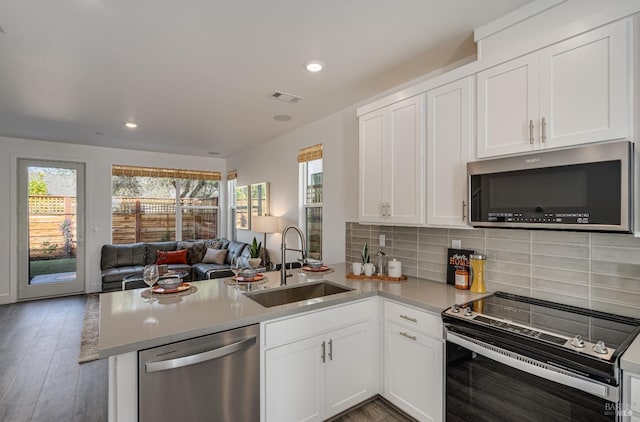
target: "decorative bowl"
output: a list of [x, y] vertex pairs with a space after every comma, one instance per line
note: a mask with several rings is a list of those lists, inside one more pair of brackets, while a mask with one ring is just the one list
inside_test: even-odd
[[258, 273], [259, 272], [255, 269], [252, 269], [244, 268], [239, 275], [245, 279], [251, 279], [255, 277]]
[[158, 280], [157, 285], [166, 290], [170, 290], [175, 289], [183, 282], [178, 278], [165, 278], [165, 279]]
[[310, 260], [307, 263], [308, 266], [313, 269], [317, 269], [321, 268], [323, 264], [322, 261]]

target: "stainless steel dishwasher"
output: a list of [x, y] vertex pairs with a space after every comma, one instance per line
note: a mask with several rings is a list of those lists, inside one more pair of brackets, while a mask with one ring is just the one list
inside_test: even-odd
[[139, 352], [139, 422], [177, 421], [242, 421], [253, 422], [259, 420], [259, 324], [245, 327], [145, 350]]

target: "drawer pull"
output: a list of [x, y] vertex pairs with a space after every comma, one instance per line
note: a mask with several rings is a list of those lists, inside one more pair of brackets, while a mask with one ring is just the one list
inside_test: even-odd
[[407, 334], [409, 333], [403, 332], [398, 333], [403, 336], [412, 340], [417, 341], [417, 337]]
[[406, 315], [400, 315], [400, 318], [402, 318], [415, 323], [419, 322], [417, 320], [417, 319], [410, 317]]

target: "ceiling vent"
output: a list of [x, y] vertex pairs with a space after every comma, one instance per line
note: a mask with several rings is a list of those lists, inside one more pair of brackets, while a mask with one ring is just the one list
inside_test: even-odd
[[272, 94], [271, 94], [270, 98], [280, 101], [288, 103], [293, 103], [293, 104], [297, 103], [302, 100], [303, 100], [303, 98], [295, 95], [279, 91], [276, 91]]

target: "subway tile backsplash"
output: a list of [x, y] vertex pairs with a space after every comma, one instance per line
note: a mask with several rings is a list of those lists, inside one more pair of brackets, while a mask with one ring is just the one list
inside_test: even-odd
[[488, 289], [494, 291], [499, 290], [640, 318], [640, 239], [627, 234], [616, 234], [498, 229], [476, 229], [472, 230], [368, 225], [346, 222], [346, 262], [359, 262], [362, 247], [366, 241], [373, 259], [379, 248], [379, 234], [385, 234], [385, 246], [381, 247], [389, 259], [395, 258], [403, 262], [403, 274], [445, 283], [446, 277], [446, 252], [452, 240], [461, 240], [463, 249], [471, 249], [487, 255], [485, 275]]

